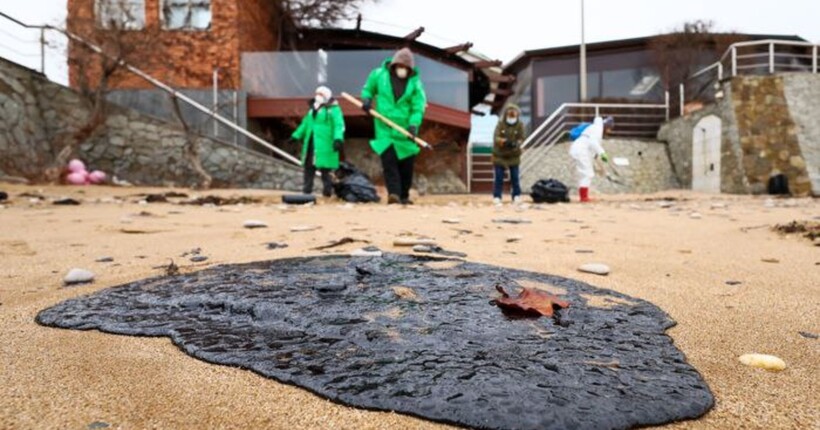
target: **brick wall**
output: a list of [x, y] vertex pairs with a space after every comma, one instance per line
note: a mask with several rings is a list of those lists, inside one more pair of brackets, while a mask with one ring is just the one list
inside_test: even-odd
[[[206, 31], [174, 30], [163, 30], [160, 20], [161, 0], [146, 0], [145, 29], [140, 31], [122, 32], [102, 30], [97, 27], [94, 12], [94, 0], [68, 0], [68, 26], [71, 31], [100, 44], [132, 46], [138, 47], [135, 52], [125, 55], [127, 61], [157, 78], [178, 88], [208, 88], [212, 86], [212, 75], [214, 68], [220, 67], [220, 88], [240, 89], [240, 63], [242, 50], [272, 50], [276, 48], [277, 25], [273, 7], [265, 0], [212, 0], [212, 27]], [[69, 70], [70, 85], [74, 88], [80, 87], [80, 72], [87, 68], [90, 86], [94, 88], [100, 80], [100, 59], [95, 55], [90, 55], [73, 43], [70, 47], [70, 58], [80, 61], [70, 61]], [[144, 89], [152, 87], [148, 83], [129, 73], [119, 73], [111, 78], [110, 87], [118, 89]]]

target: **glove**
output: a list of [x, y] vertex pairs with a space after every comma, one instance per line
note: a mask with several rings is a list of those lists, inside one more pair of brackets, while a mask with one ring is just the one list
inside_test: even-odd
[[601, 160], [606, 163], [610, 162], [609, 161], [609, 158], [607, 154], [606, 153], [602, 153], [604, 154], [601, 154]]
[[333, 142], [333, 147], [334, 151], [339, 152], [341, 152], [343, 145], [343, 141], [339, 139], [338, 139]]
[[363, 99], [363, 102], [362, 107], [363, 111], [369, 115], [372, 107], [372, 100], [370, 99]]
[[512, 149], [516, 147], [516, 142], [512, 140], [508, 139], [504, 142], [504, 148], [508, 149]]
[[412, 139], [410, 140], [415, 140], [415, 139], [417, 136], [418, 131], [418, 127], [414, 125], [410, 125], [409, 127], [408, 125], [407, 131], [412, 135]]

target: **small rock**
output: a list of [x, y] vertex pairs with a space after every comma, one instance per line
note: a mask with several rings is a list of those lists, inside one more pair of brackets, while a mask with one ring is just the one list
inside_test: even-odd
[[74, 199], [70, 198], [62, 198], [64, 199], [59, 199], [54, 201], [53, 204], [56, 205], [70, 205], [75, 206], [80, 205], [80, 202]]
[[367, 247], [355, 250], [349, 254], [353, 257], [382, 257], [383, 252], [376, 247], [372, 246]]
[[95, 421], [87, 425], [87, 429], [90, 430], [96, 430], [110, 427], [110, 424], [103, 422], [99, 421]]
[[578, 268], [579, 271], [585, 273], [589, 273], [603, 276], [607, 276], [610, 272], [609, 266], [599, 263], [591, 263], [589, 264], [584, 264]]
[[662, 201], [658, 203], [658, 206], [661, 208], [666, 209], [674, 207], [676, 205], [672, 202], [666, 201]]
[[442, 220], [443, 223], [448, 224], [460, 224], [461, 222], [461, 220], [457, 218], [450, 218]]
[[320, 227], [322, 226], [310, 226], [304, 225], [306, 226], [297, 226], [291, 227], [290, 231], [293, 232], [307, 232], [314, 231], [322, 228]]
[[595, 252], [592, 250], [581, 249], [574, 251], [579, 254], [592, 254]]
[[816, 340], [820, 338], [817, 334], [806, 332], [801, 331], [797, 333], [804, 338]]
[[519, 235], [514, 235], [506, 237], [506, 241], [508, 243], [513, 243], [521, 241], [523, 238], [523, 236]]
[[432, 253], [433, 251], [433, 247], [426, 245], [416, 245], [412, 248], [414, 252], [423, 253]]
[[247, 220], [243, 223], [243, 227], [248, 229], [252, 229], [267, 228], [267, 224], [261, 221], [257, 220]]
[[776, 264], [780, 262], [778, 259], [770, 258], [765, 258], [760, 261], [767, 263]]
[[94, 273], [84, 269], [75, 268], [71, 269], [65, 277], [63, 281], [65, 285], [73, 285], [89, 283], [93, 282], [95, 277]]
[[493, 219], [492, 221], [493, 223], [508, 224], [530, 224], [531, 222], [530, 220], [519, 218], [500, 218], [498, 219]]
[[394, 240], [393, 245], [400, 247], [407, 247], [419, 245], [436, 246], [436, 242], [431, 239], [413, 239], [399, 238]]
[[196, 263], [203, 262], [208, 260], [208, 256], [196, 255], [188, 259], [192, 262]]
[[284, 243], [275, 242], [271, 242], [266, 244], [267, 249], [269, 250], [273, 250], [286, 248], [289, 246], [288, 245]]
[[739, 361], [745, 365], [772, 371], [783, 371], [786, 367], [786, 363], [778, 357], [772, 355], [758, 354], [746, 354], [739, 357]]
[[690, 218], [695, 219], [701, 219], [703, 218], [702, 214], [701, 214], [697, 212], [694, 212], [690, 214]]
[[735, 281], [729, 280], [731, 281], [726, 281], [726, 284], [730, 286], [735, 286], [740, 285], [743, 283], [739, 281]]
[[95, 261], [95, 262], [100, 263], [109, 263], [114, 261], [115, 260], [111, 257], [101, 257], [96, 260]]

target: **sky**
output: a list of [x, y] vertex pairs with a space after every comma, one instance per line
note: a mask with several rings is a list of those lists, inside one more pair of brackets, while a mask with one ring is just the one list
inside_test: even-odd
[[[506, 63], [524, 50], [576, 44], [580, 42], [581, 0], [508, 0], [489, 2], [470, 0], [381, 0], [367, 3], [362, 10], [364, 29], [403, 36], [421, 25], [426, 29], [420, 41], [443, 47], [472, 42], [475, 50]], [[715, 21], [718, 30], [749, 33], [799, 35], [812, 42], [820, 43], [820, 0], [585, 0], [586, 41], [592, 42], [653, 35], [669, 31], [688, 21], [699, 19]], [[40, 67], [39, 31], [22, 29], [0, 17], [0, 56], [36, 69]], [[2, 0], [0, 4], [0, 11], [31, 24], [59, 24], [65, 21], [66, 0]], [[67, 82], [65, 59], [65, 41], [52, 37], [47, 51], [46, 72], [51, 79], [61, 83]], [[352, 21], [341, 26], [354, 26]]]

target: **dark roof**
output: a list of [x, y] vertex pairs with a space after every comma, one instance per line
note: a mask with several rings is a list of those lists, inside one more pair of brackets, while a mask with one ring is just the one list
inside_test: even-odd
[[[573, 55], [578, 54], [581, 45], [572, 45], [532, 50], [525, 50], [503, 67], [506, 72], [517, 71], [528, 63], [531, 59], [567, 55]], [[587, 43], [587, 52], [606, 51], [646, 47], [655, 36], [634, 38], [592, 43]], [[752, 34], [737, 34], [752, 40], [760, 40], [773, 39], [791, 41], [807, 42], [807, 40], [795, 35], [774, 35]]]
[[457, 52], [452, 53], [444, 49], [420, 42], [401, 37], [355, 29], [302, 29], [298, 31], [300, 38], [297, 43], [299, 49], [332, 49], [336, 50], [373, 49], [397, 49], [403, 47], [409, 47], [413, 52], [422, 54], [426, 56], [464, 70], [474, 70], [473, 64], [459, 56]]

